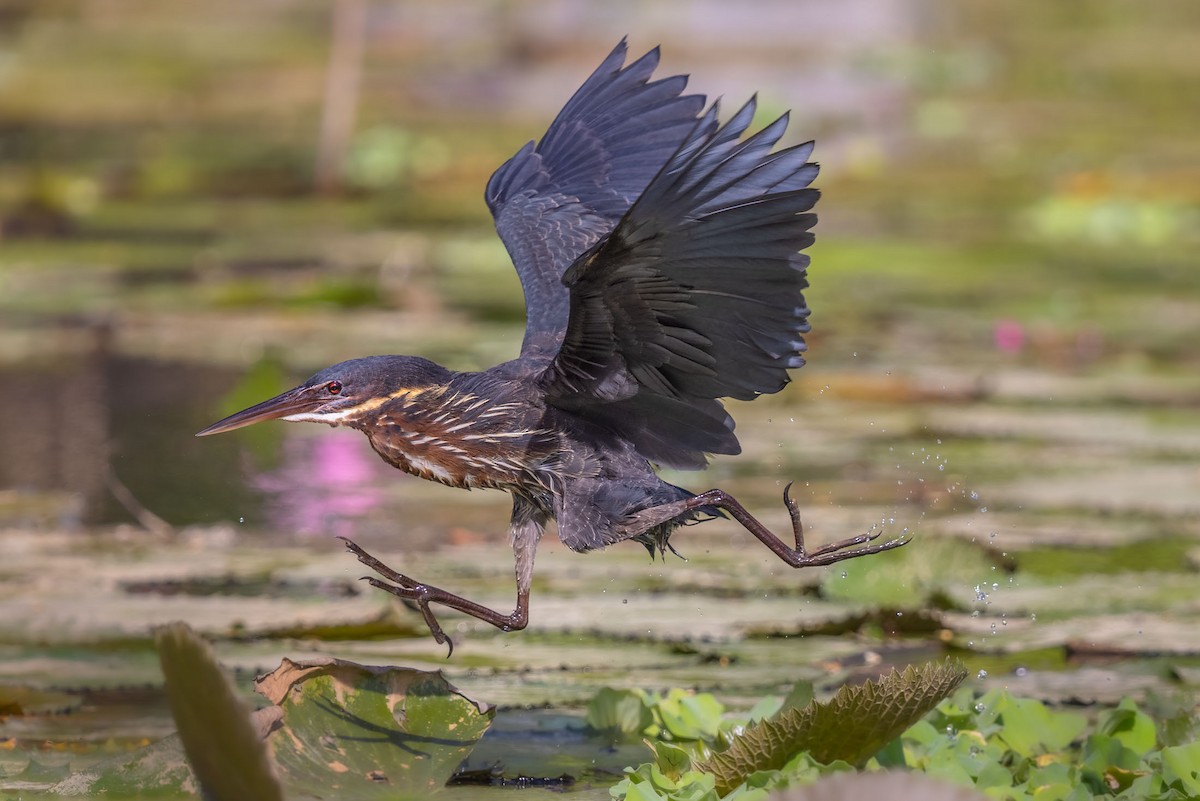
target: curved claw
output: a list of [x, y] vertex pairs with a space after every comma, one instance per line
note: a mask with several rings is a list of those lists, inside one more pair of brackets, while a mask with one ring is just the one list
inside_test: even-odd
[[794, 482], [789, 482], [785, 487], [783, 493], [783, 499], [789, 514], [793, 529], [795, 545], [795, 550], [799, 553], [803, 553], [805, 549], [803, 524], [797, 502], [790, 495]]
[[359, 580], [364, 580], [374, 587], [389, 593], [403, 600], [415, 602], [423, 617], [435, 641], [448, 646], [447, 659], [451, 657], [454, 646], [453, 642], [444, 632], [429, 606], [428, 600], [414, 582], [414, 587], [398, 586], [372, 576], [362, 576]]

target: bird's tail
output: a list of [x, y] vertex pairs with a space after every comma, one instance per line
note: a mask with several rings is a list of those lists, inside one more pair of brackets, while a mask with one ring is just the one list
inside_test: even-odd
[[[681, 559], [685, 558], [670, 544], [670, 538], [675, 529], [682, 525], [692, 525], [709, 520], [726, 516], [722, 510], [714, 506], [702, 506], [690, 510], [652, 528], [633, 538], [647, 548], [652, 558], [661, 557], [665, 560], [665, 555], [668, 550]], [[685, 489], [662, 481], [661, 494], [663, 498], [659, 503], [665, 504], [683, 501], [693, 498], [695, 494]]]

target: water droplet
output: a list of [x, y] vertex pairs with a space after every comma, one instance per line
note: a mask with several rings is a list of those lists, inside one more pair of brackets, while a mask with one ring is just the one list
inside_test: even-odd
[[243, 517], [239, 517], [238, 521], [239, 523], [243, 523], [245, 522], [245, 518]]
[[1018, 666], [1015, 670], [1015, 675], [1018, 677], [1025, 677], [1028, 672], [1027, 668], [1023, 666]]
[[971, 500], [975, 501], [979, 500], [979, 495], [977, 491], [972, 491], [968, 494]]
[[980, 512], [983, 513], [987, 513], [988, 511], [988, 507], [984, 506], [980, 508]]
[[978, 672], [977, 676], [980, 680], [988, 677], [988, 672], [981, 668]]
[[974, 710], [978, 713], [982, 713], [986, 711], [986, 705], [981, 702], [977, 702], [974, 706]]
[[624, 604], [628, 604], [628, 599], [623, 599], [622, 602]]

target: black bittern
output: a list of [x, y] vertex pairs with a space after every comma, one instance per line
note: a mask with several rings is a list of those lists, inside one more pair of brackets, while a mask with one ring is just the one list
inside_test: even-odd
[[517, 608], [504, 614], [393, 570], [348, 540], [346, 546], [381, 578], [367, 577], [370, 584], [417, 605], [437, 642], [452, 646], [430, 607], [446, 605], [507, 631], [525, 628], [535, 550], [549, 520], [566, 546], [581, 553], [631, 539], [663, 554], [676, 527], [728, 513], [792, 568], [825, 565], [901, 546], [905, 538], [870, 545], [879, 531], [807, 550], [797, 504], [784, 492], [793, 527], [794, 547], [783, 542], [722, 489], [695, 494], [660, 479], [655, 466], [703, 469], [708, 454], [736, 454], [741, 450], [721, 398], [749, 399], [781, 390], [803, 361], [809, 312], [803, 293], [809, 257], [800, 252], [813, 242], [816, 165], [808, 161], [813, 142], [774, 150], [788, 123], [787, 114], [743, 139], [756, 110], [753, 98], [721, 126], [716, 103], [706, 110], [703, 95], [684, 95], [686, 75], [650, 81], [659, 59], [657, 48], [626, 67], [623, 40], [566, 104], [538, 143], [529, 142], [492, 175], [484, 196], [522, 283], [528, 321], [519, 357], [481, 372], [455, 372], [413, 355], [354, 358], [323, 370], [298, 387], [209, 426], [198, 435], [216, 434], [268, 419], [317, 422], [360, 429], [383, 460], [408, 473], [456, 487], [505, 489], [514, 498], [509, 536], [516, 558]]

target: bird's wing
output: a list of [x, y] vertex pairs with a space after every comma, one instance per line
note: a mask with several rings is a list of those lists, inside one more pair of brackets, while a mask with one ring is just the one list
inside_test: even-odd
[[560, 279], [570, 264], [612, 228], [693, 128], [705, 102], [703, 95], [681, 95], [687, 83], [686, 75], [648, 81], [660, 58], [657, 48], [625, 67], [626, 44], [623, 39], [569, 100], [538, 143], [529, 142], [494, 173], [487, 185], [485, 199], [495, 218], [495, 226], [512, 259], [523, 286], [528, 320], [520, 359], [528, 363], [545, 365], [557, 350], [568, 318], [568, 291]]
[[740, 447], [719, 398], [749, 399], [779, 390], [788, 382], [788, 370], [802, 365], [809, 313], [803, 294], [808, 257], [799, 252], [813, 242], [817, 190], [808, 188], [819, 169], [809, 161], [812, 142], [771, 152], [788, 125], [786, 115], [742, 141], [756, 108], [753, 98], [723, 126], [718, 125], [716, 105], [709, 109], [611, 233], [579, 257], [563, 276], [570, 291], [569, 324], [559, 353], [538, 379], [550, 403], [593, 419], [627, 437], [651, 462], [678, 467], [703, 467], [706, 453], [737, 453]]

